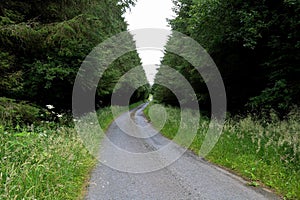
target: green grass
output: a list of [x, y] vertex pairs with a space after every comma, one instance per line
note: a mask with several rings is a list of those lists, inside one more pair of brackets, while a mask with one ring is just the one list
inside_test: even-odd
[[[222, 135], [213, 149], [205, 158], [209, 161], [225, 167], [249, 180], [249, 185], [255, 186], [262, 185], [269, 187], [279, 194], [283, 195], [286, 199], [300, 199], [300, 121], [299, 112], [297, 111], [284, 120], [279, 120], [275, 117], [270, 121], [254, 119], [250, 116], [244, 118], [228, 119], [225, 124]], [[165, 107], [168, 117], [164, 126], [160, 132], [168, 138], [173, 139], [177, 133], [180, 122], [180, 110], [176, 108]], [[200, 119], [198, 132], [192, 143], [188, 148], [198, 154], [208, 128], [209, 118], [201, 117]], [[160, 127], [160, 122], [152, 119], [153, 127]], [[149, 107], [144, 111], [149, 120]], [[184, 146], [187, 146], [183, 141], [174, 141]], [[192, 110], [186, 110], [183, 112], [193, 115]], [[185, 124], [186, 128], [192, 124]]]
[[75, 199], [80, 197], [83, 188], [83, 184], [88, 177], [89, 172], [96, 162], [89, 154], [80, 141], [73, 128], [65, 127], [59, 127], [53, 128], [54, 124], [46, 124], [35, 127], [25, 128], [17, 130], [7, 130], [2, 126], [0, 126], [0, 143], [1, 147], [0, 154], [1, 159], [0, 188], [0, 199]]
[[[22, 105], [16, 102], [5, 99], [5, 103], [9, 102], [9, 106], [1, 106], [0, 127], [0, 199], [59, 199], [63, 200], [68, 199], [82, 199], [84, 195], [90, 173], [96, 163], [96, 159], [91, 155], [82, 142], [74, 128], [73, 124], [70, 120], [62, 119], [58, 122], [48, 121], [41, 121], [29, 126], [22, 121], [22, 117], [18, 119], [14, 119], [14, 115], [20, 116], [28, 116], [27, 108], [37, 110], [34, 116], [30, 116], [32, 121], [39, 121], [37, 116], [39, 112], [38, 108], [31, 108], [32, 106], [22, 102]], [[113, 120], [113, 116], [109, 108], [102, 108], [97, 112], [98, 120], [105, 131]], [[118, 107], [119, 114], [124, 111], [125, 107]], [[131, 108], [141, 104], [138, 103], [131, 106]], [[13, 119], [10, 123], [9, 119]]]

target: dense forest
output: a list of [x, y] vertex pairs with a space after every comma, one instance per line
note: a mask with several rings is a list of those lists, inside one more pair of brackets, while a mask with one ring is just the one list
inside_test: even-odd
[[[43, 107], [48, 104], [54, 105], [55, 108], [66, 110], [70, 110], [72, 103], [71, 98], [72, 96], [73, 84], [80, 66], [85, 58], [91, 51], [95, 47], [106, 39], [116, 34], [127, 30], [127, 25], [122, 15], [134, 2], [129, 0], [117, 1], [119, 0], [103, 0], [99, 1], [95, 0], [49, 0], [45, 1], [35, 0], [26, 1], [22, 0], [9, 0], [0, 3], [0, 72], [1, 76], [0, 85], [0, 96], [19, 100], [23, 100], [35, 103]], [[106, 71], [100, 81], [96, 94], [96, 105], [101, 106], [110, 104], [110, 96], [113, 91], [115, 85], [121, 76], [132, 68], [141, 65], [137, 52], [130, 52], [114, 61]], [[136, 101], [143, 99], [147, 92], [146, 86], [141, 88], [137, 91], [132, 99]], [[128, 39], [134, 45], [132, 37]]]
[[[268, 112], [272, 110], [283, 116], [300, 104], [300, 69], [299, 65], [300, 53], [300, 2], [296, 0], [278, 0], [274, 1], [268, 0], [196, 0], [174, 0], [174, 10], [177, 16], [168, 22], [173, 30], [183, 33], [195, 40], [206, 49], [215, 62], [222, 76], [226, 89], [229, 112], [235, 113], [256, 112]], [[196, 93], [198, 101], [203, 110], [209, 111], [210, 100], [205, 83], [199, 74], [192, 65], [178, 55], [168, 52], [163, 58], [162, 64], [172, 67], [184, 75], [192, 85]], [[157, 101], [173, 105], [177, 103], [174, 94], [166, 88], [154, 84], [154, 97]], [[156, 82], [164, 76], [162, 68], [156, 78]], [[168, 50], [168, 45], [177, 44], [171, 37], [166, 48]]]

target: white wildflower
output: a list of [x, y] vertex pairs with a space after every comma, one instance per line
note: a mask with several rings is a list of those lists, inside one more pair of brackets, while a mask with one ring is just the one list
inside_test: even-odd
[[59, 118], [63, 117], [63, 114], [57, 114], [58, 119]]
[[47, 108], [51, 110], [52, 109], [54, 109], [54, 106], [52, 105], [46, 105]]

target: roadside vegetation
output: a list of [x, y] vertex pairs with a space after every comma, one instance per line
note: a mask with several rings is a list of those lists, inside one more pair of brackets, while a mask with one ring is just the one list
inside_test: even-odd
[[90, 170], [94, 166], [95, 162], [94, 158], [89, 154], [82, 144], [75, 131], [71, 120], [65, 115], [56, 114], [50, 105], [45, 109], [23, 102], [17, 102], [11, 99], [1, 98], [0, 105], [1, 114], [0, 119], [0, 156], [1, 160], [0, 187], [0, 199], [74, 199], [79, 198], [83, 189]]
[[[59, 114], [52, 111], [55, 109], [52, 105], [42, 108], [26, 102], [17, 102], [14, 100], [6, 98], [0, 98], [0, 156], [1, 160], [0, 171], [0, 199], [80, 199], [83, 197], [90, 173], [97, 161], [88, 151], [83, 144], [76, 131], [70, 115], [64, 114]], [[113, 120], [113, 117], [110, 106], [97, 110], [97, 115], [102, 128], [105, 131]], [[125, 111], [127, 107], [114, 106], [119, 112], [119, 114]], [[130, 106], [130, 109], [139, 105], [141, 103], [137, 103]]]
[[[240, 175], [249, 180], [249, 185], [253, 186], [257, 186], [261, 185], [266, 186], [288, 199], [300, 199], [300, 186], [299, 182], [300, 178], [300, 118], [298, 109], [293, 111], [283, 120], [279, 120], [275, 113], [271, 114], [273, 119], [259, 119], [255, 116], [249, 115], [245, 117], [229, 117], [226, 122], [222, 134], [214, 148], [205, 158], [211, 162], [224, 167]], [[167, 120], [161, 131], [163, 135], [170, 139], [175, 138], [181, 119], [181, 113], [180, 109], [168, 106], [164, 106], [167, 114]], [[191, 145], [186, 147], [198, 154], [207, 131], [210, 119], [201, 115], [198, 132]], [[151, 120], [154, 127], [161, 127], [161, 122], [155, 119]], [[186, 114], [192, 116], [194, 111], [190, 110], [184, 110]], [[151, 104], [144, 111], [148, 119], [150, 119], [148, 112]], [[184, 137], [181, 141], [174, 141], [184, 146]], [[182, 126], [191, 126], [191, 124], [183, 124]]]

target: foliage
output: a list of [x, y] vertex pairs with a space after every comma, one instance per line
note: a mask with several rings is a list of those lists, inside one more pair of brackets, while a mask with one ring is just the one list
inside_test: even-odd
[[[228, 103], [230, 111], [244, 111], [246, 103], [248, 109], [253, 111], [272, 108], [278, 111], [282, 115], [287, 114], [294, 104], [299, 105], [300, 84], [299, 79], [300, 37], [299, 33], [300, 25], [300, 5], [299, 1], [287, 1], [283, 0], [273, 1], [263, 0], [265, 1], [201, 0], [194, 1], [190, 0], [174, 0], [175, 5], [174, 9], [177, 15], [175, 19], [169, 20], [172, 29], [183, 33], [191, 37], [204, 47], [212, 57], [216, 63], [222, 75], [225, 85], [228, 98]], [[203, 81], [196, 81], [200, 76], [191, 65], [178, 56], [168, 53], [163, 58], [162, 64], [170, 66], [185, 75], [195, 89], [199, 103], [208, 111], [210, 106], [208, 102], [209, 98]], [[169, 93], [160, 92], [157, 88], [158, 100], [161, 102], [168, 98]], [[173, 42], [171, 37], [169, 44]]]
[[[41, 1], [37, 0], [26, 2], [18, 0], [10, 0], [0, 3], [0, 64], [1, 82], [0, 80], [1, 96], [31, 101], [43, 106], [47, 104], [55, 105], [56, 108], [67, 109], [71, 109], [71, 101], [73, 84], [79, 68], [85, 58], [90, 52], [95, 47], [106, 39], [118, 33], [126, 30], [127, 26], [122, 15], [125, 10], [136, 1], [129, 0], [120, 1], [114, 0], [106, 0], [102, 1], [90, 0]], [[96, 98], [101, 106], [109, 103], [109, 98], [117, 81], [122, 75], [133, 67], [140, 65], [140, 60], [136, 52], [132, 52], [127, 55], [125, 55], [112, 64], [105, 74], [100, 84], [96, 94]], [[126, 40], [133, 45], [132, 35]]]
[[15, 100], [6, 98], [0, 97], [0, 120], [1, 124], [5, 125], [13, 125], [13, 126], [17, 125], [32, 124], [35, 122], [40, 121], [40, 114], [42, 113], [40, 108], [37, 107], [29, 104], [25, 102], [16, 102]]

